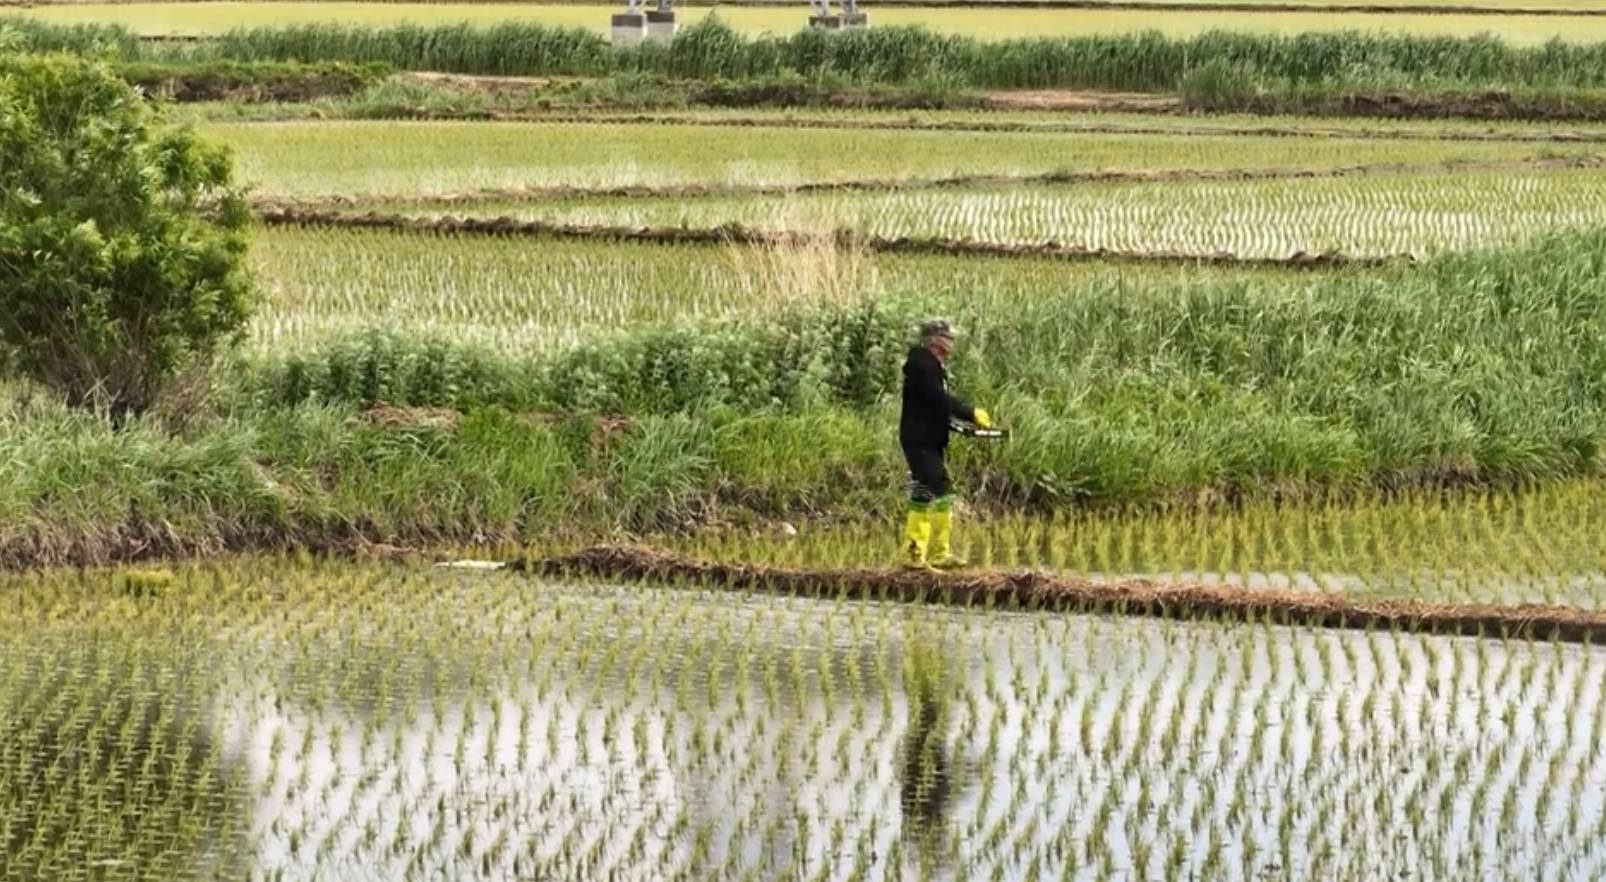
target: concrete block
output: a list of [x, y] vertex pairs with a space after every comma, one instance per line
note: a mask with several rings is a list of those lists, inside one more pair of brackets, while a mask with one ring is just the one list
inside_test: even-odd
[[645, 13], [646, 23], [646, 39], [654, 41], [667, 42], [672, 39], [676, 31], [676, 20], [674, 11], [649, 11]]
[[641, 42], [646, 35], [647, 24], [645, 15], [638, 13], [622, 13], [612, 15], [610, 35], [612, 43], [616, 45], [632, 45]]

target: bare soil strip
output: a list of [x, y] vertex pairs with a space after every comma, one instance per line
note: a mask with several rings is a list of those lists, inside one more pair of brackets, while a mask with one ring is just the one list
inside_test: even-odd
[[[941, 120], [802, 117], [763, 115], [732, 117], [704, 117], [665, 114], [563, 113], [527, 113], [435, 114], [421, 108], [415, 113], [403, 114], [396, 119], [435, 120], [477, 120], [507, 122], [563, 124], [692, 126], [718, 128], [754, 128], [1068, 134], [1117, 135], [1149, 135], [1191, 137], [1284, 137], [1288, 138], [1546, 143], [1606, 143], [1606, 131], [1572, 131], [1568, 130], [1516, 131], [1418, 128], [1412, 129], [1323, 127], [1317, 126], [1215, 126], [1180, 123], [1133, 124], [1098, 122], [1089, 123], [983, 119]], [[895, 111], [884, 115], [896, 118]]]
[[676, 581], [727, 589], [826, 598], [951, 605], [971, 608], [1053, 610], [1193, 620], [1210, 619], [1297, 626], [1548, 640], [1592, 644], [1606, 640], [1606, 612], [1551, 605], [1435, 604], [1412, 600], [1355, 601], [1342, 595], [1165, 584], [1142, 580], [1102, 583], [1036, 571], [933, 573], [897, 570], [803, 570], [707, 561], [644, 546], [602, 545], [566, 555], [514, 561], [512, 570], [554, 578], [590, 577], [607, 579]]
[[780, 184], [706, 184], [598, 187], [546, 186], [499, 188], [436, 195], [326, 194], [297, 197], [268, 195], [254, 200], [258, 210], [340, 207], [379, 203], [389, 206], [445, 206], [489, 202], [541, 201], [566, 198], [611, 198], [678, 199], [719, 196], [788, 196], [827, 192], [875, 192], [1118, 182], [1234, 181], [1359, 177], [1369, 175], [1574, 169], [1606, 167], [1606, 158], [1593, 156], [1422, 163], [1377, 163], [1321, 168], [1276, 167], [1209, 169], [1113, 169], [1078, 171], [1059, 171], [1030, 175], [964, 175], [933, 178], [884, 178]]
[[1031, 90], [998, 90], [985, 93], [982, 104], [985, 109], [1028, 111], [1098, 112], [1164, 114], [1184, 113], [1187, 109], [1180, 96], [1161, 93], [1110, 92], [1073, 89], [1035, 89]]
[[1296, 252], [1282, 257], [1253, 257], [1224, 252], [1126, 251], [1062, 244], [1054, 240], [1040, 243], [1004, 244], [938, 237], [895, 237], [866, 236], [848, 229], [825, 235], [785, 231], [772, 232], [747, 229], [736, 225], [708, 228], [657, 227], [557, 224], [504, 217], [484, 218], [421, 218], [373, 212], [359, 214], [325, 210], [278, 207], [258, 212], [259, 221], [268, 225], [381, 229], [406, 232], [524, 236], [665, 244], [722, 244], [797, 247], [833, 245], [839, 248], [886, 253], [929, 254], [999, 257], [1034, 257], [1073, 260], [1113, 260], [1249, 267], [1300, 267], [1376, 266], [1415, 260], [1410, 255], [1356, 256], [1339, 253]]

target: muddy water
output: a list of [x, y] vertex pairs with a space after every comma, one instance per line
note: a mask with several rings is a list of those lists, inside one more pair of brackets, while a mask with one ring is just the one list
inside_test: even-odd
[[[316, 575], [295, 595], [247, 590], [225, 600], [169, 601], [165, 612], [125, 607], [119, 621], [101, 620], [93, 592], [21, 627], [0, 611], [0, 724], [22, 733], [44, 687], [57, 693], [166, 695], [204, 730], [184, 755], [189, 772], [143, 762], [151, 742], [102, 732], [96, 745], [118, 768], [149, 769], [206, 798], [172, 801], [174, 825], [207, 832], [181, 841], [133, 825], [122, 836], [126, 852], [68, 877], [122, 878], [176, 842], [194, 850], [196, 875], [284, 879], [580, 878], [1067, 879], [1596, 879], [1606, 875], [1606, 755], [1601, 738], [1606, 650], [1554, 645], [1048, 615], [990, 614], [673, 590], [540, 584], [498, 574], [410, 575], [358, 574], [361, 589], [323, 590]], [[0, 879], [29, 878], [38, 856], [11, 839]], [[24, 752], [15, 738], [0, 748], [4, 778], [50, 759]], [[25, 808], [36, 817], [67, 816], [43, 794]], [[37, 673], [67, 658], [74, 676], [38, 682]], [[88, 656], [68, 648], [88, 634], [104, 652]]]

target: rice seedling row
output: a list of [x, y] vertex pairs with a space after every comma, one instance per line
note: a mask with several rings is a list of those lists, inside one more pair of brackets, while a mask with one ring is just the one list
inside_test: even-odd
[[1163, 183], [1172, 182], [1286, 180], [1454, 172], [1470, 174], [1503, 171], [1518, 173], [1573, 168], [1595, 168], [1602, 164], [1596, 156], [1572, 159], [1540, 159], [1467, 162], [1423, 166], [1395, 163], [1308, 168], [1255, 167], [1219, 169], [1192, 169], [1060, 171], [1028, 175], [958, 175], [936, 178], [870, 178], [788, 184], [707, 184], [580, 187], [566, 185], [522, 186], [435, 195], [374, 197], [332, 194], [297, 197], [256, 196], [249, 202], [270, 223], [300, 222], [339, 225], [346, 219], [336, 214], [319, 220], [296, 220], [300, 213], [355, 206], [392, 208], [411, 207], [443, 212], [458, 204], [474, 208], [483, 203], [547, 202], [560, 199], [690, 200], [705, 197], [787, 197], [829, 193], [907, 192], [921, 190], [965, 190], [1125, 182]]
[[698, 125], [732, 127], [829, 127], [870, 130], [889, 129], [923, 129], [943, 131], [1020, 132], [1135, 135], [1140, 134], [1200, 137], [1272, 136], [1276, 137], [1418, 139], [1437, 141], [1483, 140], [1548, 141], [1596, 141], [1606, 138], [1606, 129], [1584, 122], [1555, 123], [1514, 120], [1437, 120], [1428, 122], [1366, 118], [1279, 116], [1273, 120], [1263, 116], [1228, 113], [1180, 117], [1165, 114], [1092, 110], [1068, 119], [1064, 112], [1021, 110], [925, 110], [889, 111], [811, 108], [794, 108], [778, 113], [746, 108], [706, 109], [633, 113], [605, 112], [551, 116], [554, 121], [570, 122]]
[[[1277, 260], [1300, 254], [1340, 254], [1358, 257], [1383, 257], [1516, 245], [1535, 236], [1599, 223], [1605, 179], [1594, 169], [1521, 173], [1388, 175], [1349, 179], [1120, 183], [1024, 188], [983, 188], [903, 193], [822, 193], [781, 197], [714, 197], [678, 203], [620, 199], [564, 199], [538, 205], [491, 202], [451, 206], [453, 216], [496, 218], [559, 227], [599, 227], [616, 230], [707, 230], [734, 227], [762, 234], [797, 233], [822, 236], [842, 229], [877, 239], [955, 240], [994, 246], [1039, 245], [1140, 255], [1147, 253]], [[439, 215], [426, 209], [402, 209], [421, 218]]]
[[[103, 572], [5, 577], [0, 587], [0, 725], [8, 878], [212, 877], [271, 879], [580, 876], [599, 878], [1256, 878], [1267, 874], [1362, 880], [1407, 867], [1416, 878], [1593, 878], [1606, 868], [1600, 739], [1606, 653], [1554, 644], [975, 611], [966, 613], [827, 600], [775, 599], [641, 585], [539, 583], [510, 576], [447, 576], [407, 569], [257, 559], [182, 568], [171, 577]], [[166, 823], [124, 824], [135, 813]], [[89, 774], [87, 756], [112, 772]]]
[[1202, 280], [1249, 273], [1273, 283], [1285, 278], [1279, 271], [1103, 264], [1073, 265], [1050, 260], [1025, 259], [983, 263], [939, 256], [857, 255], [827, 246], [796, 248], [650, 245], [419, 233], [354, 228], [264, 227], [254, 235], [252, 259], [260, 280], [263, 301], [253, 320], [248, 346], [257, 351], [280, 350], [379, 325], [426, 336], [478, 343], [508, 352], [572, 340], [588, 329], [765, 312], [790, 305], [846, 301], [875, 289], [945, 291], [989, 281], [1024, 297], [1099, 278]]
[[208, 125], [202, 131], [234, 151], [240, 176], [264, 196], [426, 197], [497, 189], [566, 187], [585, 188], [698, 186], [775, 187], [861, 180], [931, 179], [967, 175], [1034, 175], [1114, 170], [1237, 169], [1324, 169], [1392, 163], [1416, 165], [1582, 157], [1600, 153], [1599, 144], [1556, 145], [1540, 149], [1531, 144], [1325, 139], [1316, 142], [1278, 137], [1199, 138], [1191, 135], [1131, 134], [974, 133], [919, 131], [794, 130], [782, 127], [742, 129], [711, 138], [705, 127], [686, 125], [643, 126], [623, 124], [324, 122], [319, 123]]
[[372, 326], [377, 315], [392, 327], [421, 335], [476, 342], [507, 351], [572, 341], [586, 330], [761, 311], [793, 303], [841, 298], [865, 283], [871, 270], [865, 261], [824, 248], [802, 255], [710, 247], [632, 247], [606, 243], [549, 241], [535, 248], [521, 239], [447, 235], [406, 235], [353, 229], [261, 228], [253, 240], [253, 259], [262, 282], [263, 305], [253, 321], [249, 345], [259, 351], [273, 351]]
[[[1251, 503], [1224, 510], [1161, 514], [987, 515], [961, 518], [960, 551], [979, 571], [1027, 569], [1100, 581], [1145, 580], [1263, 590], [1336, 593], [1353, 600], [1416, 598], [1433, 603], [1548, 604], [1589, 609], [1606, 609], [1606, 561], [1591, 525], [1605, 514], [1598, 481], [1590, 480], [1516, 493], [1505, 490], [1461, 493], [1447, 497], [1433, 491], [1392, 496], [1368, 495], [1328, 503], [1298, 506]], [[896, 566], [896, 550], [882, 528], [867, 532], [863, 524], [799, 523], [792, 535], [742, 530], [656, 536], [650, 541], [703, 559], [813, 571]]]
[[[1494, 31], [1512, 42], [1539, 43], [1553, 39], [1578, 41], [1606, 39], [1606, 19], [1589, 16], [1506, 16], [1426, 14], [1343, 14], [1224, 11], [1173, 11], [1160, 15], [1133, 10], [937, 8], [884, 8], [876, 18], [877, 26], [919, 25], [939, 31], [997, 37], [1055, 34], [1121, 34], [1157, 29], [1169, 35], [1184, 36], [1215, 30], [1288, 34], [1342, 30], [1391, 31], [1427, 35], [1468, 36]], [[515, 20], [605, 32], [613, 7], [589, 5], [419, 4], [355, 2], [335, 3], [176, 3], [49, 4], [18, 11], [53, 24], [120, 23], [146, 35], [211, 34], [235, 28], [330, 22], [383, 26], [404, 23], [439, 23], [463, 21], [484, 24]], [[796, 9], [780, 7], [724, 7], [718, 16], [740, 30], [786, 32], [802, 29], [806, 22]], [[692, 24], [711, 12], [708, 8], [681, 9], [681, 23]]]

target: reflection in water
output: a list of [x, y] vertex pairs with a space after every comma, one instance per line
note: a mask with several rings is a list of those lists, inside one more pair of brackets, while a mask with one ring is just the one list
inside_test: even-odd
[[900, 792], [904, 836], [913, 846], [924, 876], [944, 868], [952, 857], [947, 847], [952, 832], [948, 823], [954, 780], [948, 744], [953, 684], [947, 672], [949, 662], [940, 646], [933, 645], [929, 636], [914, 634], [903, 645], [904, 690], [908, 707], [907, 729], [901, 747]]

